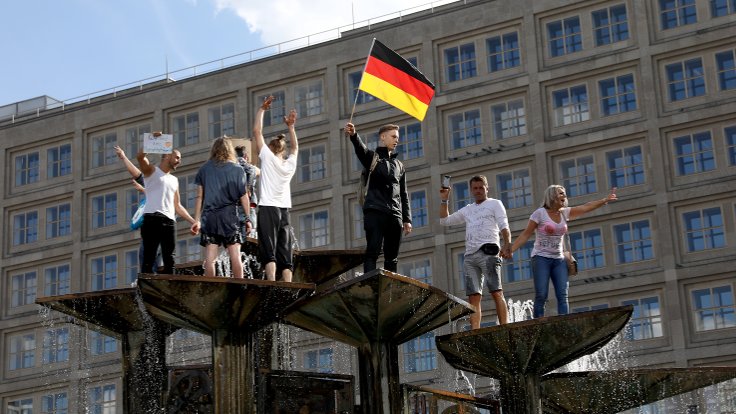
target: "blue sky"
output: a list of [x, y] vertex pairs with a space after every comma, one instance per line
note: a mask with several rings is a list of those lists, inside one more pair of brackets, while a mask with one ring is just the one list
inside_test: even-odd
[[[415, 11], [431, 6], [428, 0], [308, 0], [9, 0], [0, 2], [0, 58], [0, 106], [44, 95], [60, 100], [66, 100], [166, 73], [167, 69], [174, 71], [308, 35], [406, 10]], [[435, 6], [449, 1], [434, 1]]]

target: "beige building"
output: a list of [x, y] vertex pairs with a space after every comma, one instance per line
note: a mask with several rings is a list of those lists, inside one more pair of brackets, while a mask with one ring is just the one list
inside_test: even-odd
[[[140, 198], [112, 147], [119, 144], [131, 156], [137, 152], [141, 133], [160, 129], [172, 133], [184, 160], [177, 172], [183, 203], [192, 212], [195, 172], [207, 157], [211, 140], [223, 134], [248, 137], [256, 108], [266, 94], [277, 97], [266, 119], [265, 136], [285, 130], [280, 117], [290, 108], [298, 110], [299, 168], [292, 182], [292, 223], [301, 248], [358, 248], [364, 245], [361, 212], [354, 196], [360, 169], [342, 129], [350, 116], [360, 76], [373, 36], [403, 55], [436, 83], [436, 95], [423, 123], [359, 92], [353, 120], [362, 136], [375, 146], [378, 126], [389, 122], [401, 125], [401, 157], [406, 165], [415, 231], [403, 241], [398, 271], [465, 298], [462, 276], [463, 228], [442, 228], [438, 222], [440, 176], [452, 175], [452, 211], [470, 201], [467, 181], [473, 174], [487, 175], [491, 194], [506, 205], [514, 237], [520, 233], [549, 183], [565, 185], [573, 206], [604, 197], [615, 186], [620, 199], [571, 224], [571, 241], [582, 270], [570, 283], [570, 308], [577, 311], [632, 303], [636, 310], [623, 339], [628, 366], [677, 367], [736, 364], [736, 197], [736, 3], [732, 0], [623, 0], [609, 1], [467, 0], [342, 33], [340, 38], [181, 80], [162, 81], [72, 104], [54, 104], [50, 109], [0, 117], [0, 147], [3, 169], [0, 343], [0, 400], [5, 413], [121, 412], [120, 343], [70, 322], [62, 315], [44, 314], [34, 302], [37, 297], [130, 286], [138, 271], [139, 233], [129, 230], [129, 220]], [[434, 335], [465, 328], [462, 321], [401, 346], [402, 381], [458, 390], [457, 374], [434, 349]], [[354, 373], [357, 364], [349, 347], [293, 330], [288, 357], [294, 369]], [[684, 412], [723, 413], [736, 411], [736, 381], [642, 410], [647, 413]], [[533, 298], [528, 245], [504, 265], [503, 282], [507, 298], [522, 302]], [[179, 222], [177, 261], [200, 260], [199, 240], [188, 235], [187, 222]], [[207, 358], [207, 338], [177, 332], [170, 343], [184, 342]], [[483, 324], [496, 323], [491, 300], [485, 295]], [[478, 394], [493, 391], [488, 380], [475, 379]], [[555, 303], [551, 293], [547, 312], [554, 315]]]

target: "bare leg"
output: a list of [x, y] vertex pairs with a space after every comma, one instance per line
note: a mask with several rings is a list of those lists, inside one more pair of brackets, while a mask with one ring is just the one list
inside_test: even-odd
[[267, 280], [271, 281], [275, 281], [276, 263], [274, 262], [268, 262], [265, 266], [265, 273]]
[[499, 320], [499, 324], [503, 325], [508, 323], [508, 311], [507, 306], [504, 295], [502, 290], [498, 290], [491, 293], [492, 297], [495, 302], [498, 320]]
[[471, 305], [475, 307], [476, 312], [471, 314], [470, 317], [471, 329], [480, 329], [480, 322], [482, 318], [481, 303], [482, 295], [478, 294], [473, 294], [468, 297], [468, 301]]
[[218, 256], [218, 245], [214, 244], [208, 244], [205, 249], [205, 261], [204, 268], [206, 277], [215, 277], [215, 262]]
[[231, 264], [231, 270], [233, 278], [243, 278], [243, 266], [241, 258], [240, 249], [240, 245], [241, 244], [238, 243], [227, 246], [227, 248]]
[[282, 270], [282, 277], [284, 282], [291, 282], [292, 280], [292, 271], [289, 269], [286, 269]]

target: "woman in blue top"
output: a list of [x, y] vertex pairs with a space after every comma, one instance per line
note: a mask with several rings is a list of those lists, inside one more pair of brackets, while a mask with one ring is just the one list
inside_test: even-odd
[[568, 207], [568, 201], [564, 187], [559, 185], [550, 185], [545, 192], [543, 205], [533, 212], [526, 228], [515, 241], [511, 248], [511, 254], [524, 244], [535, 233], [535, 241], [531, 256], [532, 271], [535, 290], [534, 309], [534, 319], [544, 315], [550, 279], [555, 289], [559, 316], [569, 312], [568, 299], [568, 278], [567, 265], [563, 255], [563, 239], [568, 230], [567, 222], [573, 220], [610, 202], [617, 200], [615, 192], [616, 188], [612, 188], [607, 197], [600, 200], [592, 201], [578, 207]]

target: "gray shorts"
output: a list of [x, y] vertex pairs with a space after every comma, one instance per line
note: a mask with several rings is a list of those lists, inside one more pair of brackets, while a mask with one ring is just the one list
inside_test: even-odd
[[502, 260], [499, 256], [487, 255], [480, 250], [464, 257], [464, 269], [466, 293], [469, 296], [473, 294], [482, 294], [484, 284], [490, 292], [498, 291], [502, 289], [501, 281], [500, 277]]

